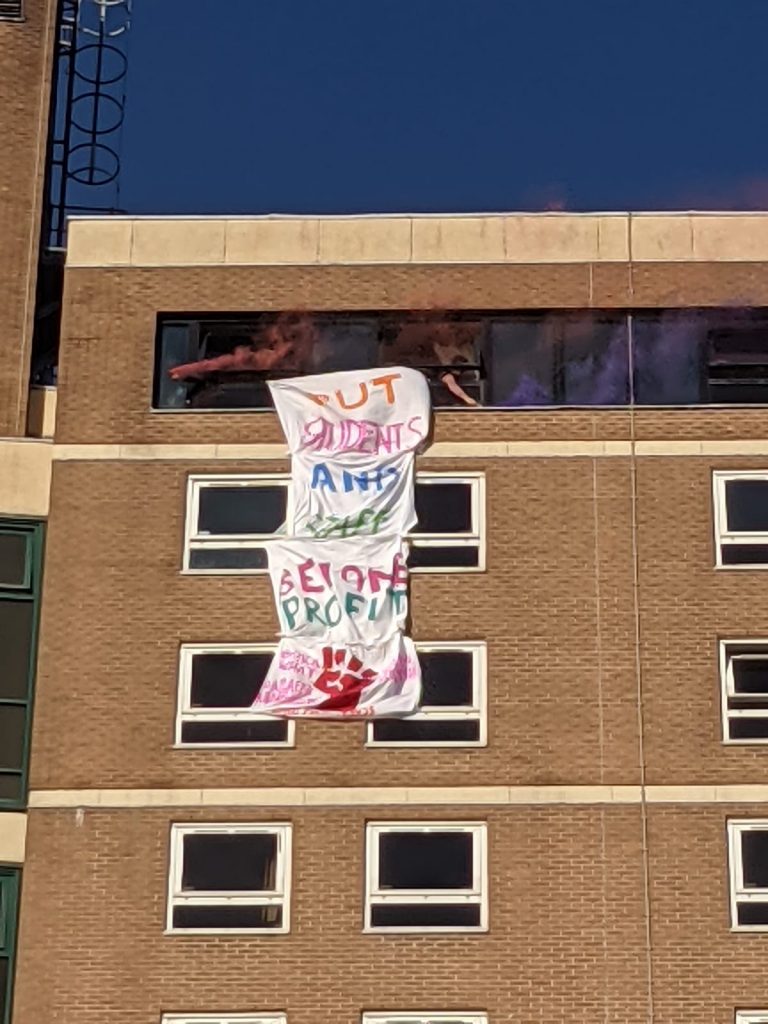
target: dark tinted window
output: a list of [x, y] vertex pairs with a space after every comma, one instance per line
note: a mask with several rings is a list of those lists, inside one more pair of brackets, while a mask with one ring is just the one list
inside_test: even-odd
[[267, 569], [267, 557], [266, 550], [260, 546], [256, 548], [191, 548], [189, 555], [189, 565], [191, 569], [206, 570], [211, 569], [234, 570]]
[[274, 890], [276, 878], [277, 835], [267, 833], [230, 835], [202, 834], [185, 836], [182, 881], [182, 888], [186, 891], [253, 891]]
[[768, 532], [768, 480], [733, 480], [725, 482], [726, 495], [728, 530], [735, 532]]
[[416, 833], [412, 832], [382, 833], [379, 838], [379, 886], [383, 889], [459, 889], [472, 887], [472, 861], [473, 837], [471, 833], [453, 832]]
[[480, 722], [476, 719], [432, 720], [380, 719], [373, 722], [373, 739], [377, 742], [407, 742], [469, 743], [478, 741], [480, 737]]
[[27, 536], [20, 534], [0, 532], [0, 586], [17, 587], [25, 586], [27, 581], [26, 576], [28, 540]]
[[554, 311], [543, 313], [516, 314], [495, 318], [490, 327], [490, 370], [492, 395], [491, 404], [504, 407], [572, 405], [605, 405], [626, 404], [629, 399], [629, 351], [626, 315], [591, 311], [572, 313]]
[[737, 920], [739, 925], [768, 925], [768, 902], [764, 903], [750, 902], [739, 903], [737, 910]]
[[35, 609], [33, 602], [25, 600], [18, 600], [10, 598], [0, 598], [0, 699], [26, 699], [28, 688], [28, 680]]
[[477, 904], [466, 905], [444, 904], [424, 904], [395, 905], [385, 904], [371, 906], [371, 926], [376, 927], [432, 927], [436, 928], [455, 927], [479, 927], [481, 918], [481, 907]]
[[415, 488], [415, 504], [418, 521], [414, 533], [455, 533], [472, 531], [471, 496], [471, 485], [461, 483], [421, 483], [417, 481]]
[[472, 705], [472, 674], [473, 658], [471, 653], [460, 651], [419, 653], [419, 660], [422, 670], [422, 693], [421, 704], [427, 706], [445, 706]]
[[286, 486], [244, 486], [200, 487], [198, 533], [215, 535], [266, 534], [276, 532], [285, 521], [287, 492]]
[[26, 712], [26, 705], [0, 704], [0, 769], [12, 769], [21, 770], [23, 763], [23, 754], [25, 742]]
[[743, 831], [741, 835], [743, 877], [745, 888], [768, 888], [768, 831]]
[[751, 694], [749, 693], [763, 694], [768, 693], [768, 654], [763, 658], [750, 658], [744, 659], [736, 658], [731, 662], [734, 682], [735, 693]]
[[278, 928], [282, 926], [283, 911], [281, 906], [246, 906], [242, 905], [224, 906], [197, 906], [176, 906], [173, 911], [173, 927], [178, 928], [210, 928], [219, 929]]
[[225, 653], [195, 654], [192, 661], [191, 707], [214, 708], [246, 708], [251, 706], [260, 688], [272, 659], [272, 653], [229, 654]]
[[267, 720], [196, 721], [192, 720], [183, 722], [181, 726], [181, 742], [187, 744], [266, 743], [286, 743], [288, 732], [288, 720], [275, 718]]
[[469, 544], [457, 546], [423, 546], [413, 544], [410, 549], [408, 557], [408, 564], [410, 568], [428, 568], [475, 567], [479, 565], [479, 551], [476, 544]]
[[665, 310], [661, 311], [642, 311], [633, 315], [633, 339], [634, 397], [637, 404], [652, 405], [686, 405], [700, 403], [705, 385], [707, 321], [701, 310]]

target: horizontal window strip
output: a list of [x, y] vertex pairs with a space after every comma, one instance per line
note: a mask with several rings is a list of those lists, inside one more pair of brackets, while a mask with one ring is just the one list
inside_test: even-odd
[[288, 807], [369, 806], [452, 806], [577, 805], [631, 804], [641, 803], [672, 804], [768, 803], [768, 785], [735, 785], [648, 786], [644, 789], [638, 785], [552, 786], [400, 787], [358, 787], [262, 788], [37, 790], [30, 793], [29, 806], [33, 809], [45, 809], [86, 807], [112, 809], [147, 807]]

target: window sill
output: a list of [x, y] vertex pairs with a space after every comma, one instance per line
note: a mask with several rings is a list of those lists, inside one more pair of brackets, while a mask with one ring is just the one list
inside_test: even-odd
[[448, 750], [455, 749], [482, 749], [488, 746], [487, 739], [476, 741], [377, 741], [368, 741], [364, 744], [364, 748], [370, 750], [393, 748], [401, 749], [416, 748], [444, 749]]
[[255, 936], [260, 938], [270, 936], [284, 936], [290, 933], [290, 927], [283, 928], [259, 929], [217, 929], [213, 928], [203, 929], [182, 929], [164, 928], [163, 935], [172, 937], [187, 936], [199, 936], [214, 935], [223, 937], [230, 936]]
[[474, 927], [450, 926], [426, 928], [413, 926], [413, 927], [402, 926], [398, 927], [363, 927], [363, 934], [376, 935], [398, 934], [411, 935], [454, 934], [480, 935], [489, 933], [489, 926], [483, 925]]
[[171, 745], [170, 749], [175, 751], [196, 750], [194, 751], [209, 750], [251, 749], [255, 750], [268, 749], [276, 749], [291, 750], [295, 749], [295, 742], [266, 742], [260, 743], [252, 742], [246, 743], [242, 742], [196, 743], [184, 743], [178, 742]]

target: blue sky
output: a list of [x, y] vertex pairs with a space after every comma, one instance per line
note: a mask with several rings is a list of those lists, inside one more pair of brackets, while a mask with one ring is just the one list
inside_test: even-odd
[[571, 209], [768, 208], [768, 58], [768, 0], [391, 0], [135, 0], [122, 146], [121, 204], [128, 212], [197, 214], [293, 212], [331, 213]]

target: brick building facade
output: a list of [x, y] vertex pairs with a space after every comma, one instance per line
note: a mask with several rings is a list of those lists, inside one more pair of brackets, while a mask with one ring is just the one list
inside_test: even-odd
[[[71, 222], [46, 551], [13, 1021], [210, 1021], [382, 1019], [690, 1021], [764, 1012], [761, 888], [766, 814], [765, 721], [759, 686], [767, 654], [759, 520], [768, 464], [765, 409], [739, 400], [739, 388], [760, 387], [760, 366], [741, 355], [768, 301], [768, 222], [762, 217], [533, 217], [214, 221], [84, 220]], [[305, 722], [275, 732], [210, 693], [237, 688], [236, 658], [256, 671], [275, 641], [276, 623], [267, 578], [241, 565], [195, 570], [190, 550], [213, 551], [196, 503], [236, 484], [255, 496], [279, 493], [289, 466], [274, 414], [254, 408], [162, 406], [156, 377], [168, 331], [210, 332], [299, 307], [332, 319], [330, 337], [418, 308], [420, 302], [484, 324], [491, 392], [504, 365], [498, 352], [537, 318], [590, 317], [617, 323], [639, 360], [648, 318], [696, 308], [709, 344], [732, 352], [727, 401], [718, 401], [723, 359], [709, 355], [709, 383], [686, 405], [649, 405], [630, 399], [589, 406], [438, 408], [432, 444], [418, 461], [417, 487], [464, 487], [471, 512], [465, 525], [442, 532], [440, 502], [426, 505], [432, 539], [449, 546], [412, 579], [413, 636], [433, 670], [434, 705], [411, 735], [354, 724]], [[243, 862], [259, 865], [259, 878], [234, 891], [226, 875], [249, 877]], [[591, 374], [604, 357], [598, 347], [578, 357]], [[439, 687], [462, 690], [461, 673], [472, 681], [452, 704]], [[446, 880], [430, 892], [429, 870]], [[726, 344], [729, 322], [741, 341]]]
[[[768, 619], [763, 600], [768, 550], [768, 219], [766, 215], [586, 215], [237, 219], [79, 219], [70, 224], [58, 388], [31, 392], [42, 416], [27, 422], [29, 332], [41, 201], [40, 139], [18, 132], [0, 160], [2, 180], [21, 178], [33, 196], [1, 190], [12, 243], [0, 260], [5, 290], [0, 515], [0, 1022], [17, 1024], [201, 1024], [568, 1021], [747, 1024], [768, 1020], [768, 989], [761, 969], [768, 933]], [[472, 351], [459, 375], [478, 408], [447, 400], [433, 366], [434, 437], [417, 464], [418, 529], [413, 539], [412, 628], [427, 679], [423, 711], [410, 723], [266, 722], [247, 708], [275, 640], [277, 621], [258, 546], [284, 519], [287, 451], [257, 374], [171, 386], [168, 366], [220, 354], [290, 311], [305, 310], [326, 367], [373, 365], [393, 338], [425, 320]], [[45, 5], [27, 3], [27, 22], [0, 22], [26, 128], [46, 107]]]

